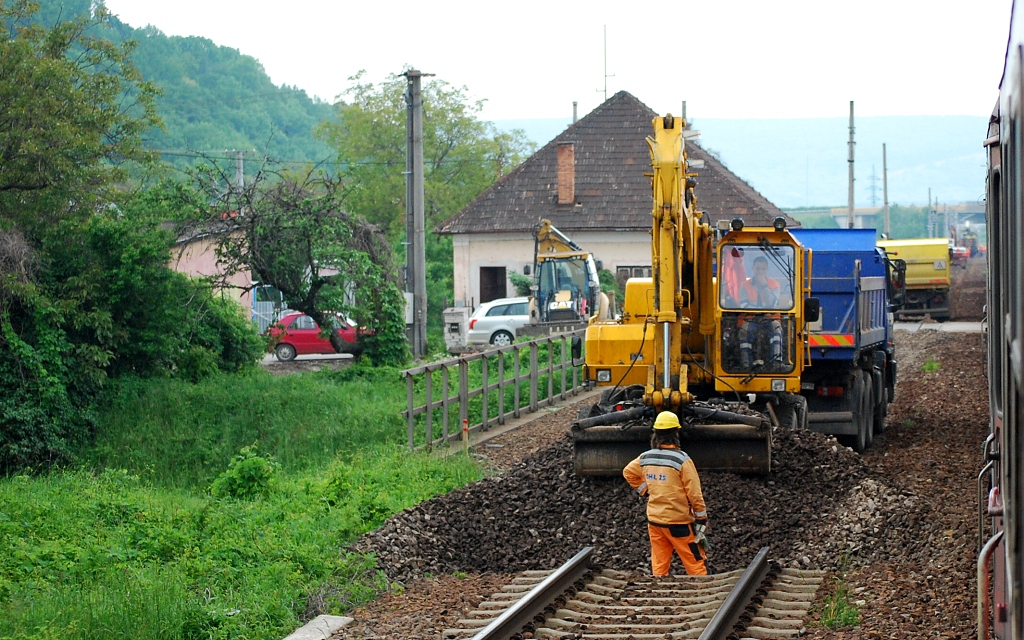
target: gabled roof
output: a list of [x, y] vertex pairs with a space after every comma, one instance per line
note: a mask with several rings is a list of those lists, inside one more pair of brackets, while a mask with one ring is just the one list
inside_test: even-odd
[[[645, 140], [652, 132], [651, 120], [658, 115], [628, 92], [621, 91], [567, 129], [438, 228], [437, 233], [445, 234], [532, 231], [539, 220], [547, 218], [560, 230], [634, 231], [651, 229], [651, 203], [650, 166], [649, 150]], [[707, 212], [713, 224], [720, 220], [742, 217], [748, 226], [770, 226], [775, 217], [784, 216], [791, 227], [800, 225], [691, 140], [686, 145], [690, 160], [704, 160], [704, 168], [698, 170], [696, 192], [698, 209]], [[557, 205], [557, 150], [559, 143], [574, 143], [576, 204]]]

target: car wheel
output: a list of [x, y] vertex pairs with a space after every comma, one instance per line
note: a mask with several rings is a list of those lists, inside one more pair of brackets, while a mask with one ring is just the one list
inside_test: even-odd
[[490, 343], [496, 346], [508, 346], [514, 341], [514, 337], [508, 331], [501, 330], [494, 333], [491, 338]]
[[289, 344], [284, 343], [276, 345], [275, 349], [275, 354], [278, 360], [286, 362], [294, 360], [296, 356], [296, 352], [295, 347]]

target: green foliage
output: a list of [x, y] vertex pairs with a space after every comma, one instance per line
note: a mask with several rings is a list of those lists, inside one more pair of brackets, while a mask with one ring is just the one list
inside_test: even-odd
[[939, 371], [941, 368], [941, 363], [935, 359], [930, 356], [927, 361], [922, 365], [921, 370], [925, 373], [931, 373]]
[[281, 466], [270, 456], [262, 457], [258, 453], [254, 444], [242, 448], [238, 455], [233, 457], [226, 470], [211, 484], [211, 494], [217, 497], [227, 497], [244, 500], [252, 500], [266, 497], [271, 493], [277, 472]]
[[527, 276], [518, 273], [514, 271], [509, 271], [507, 275], [515, 288], [517, 296], [529, 296], [531, 293], [531, 287], [533, 284], [533, 279]]
[[849, 587], [843, 579], [837, 579], [834, 592], [826, 596], [822, 605], [821, 622], [826, 628], [836, 629], [854, 626], [860, 624], [860, 615], [858, 609], [850, 601]]
[[[321, 125], [317, 133], [336, 152], [345, 185], [344, 201], [347, 210], [368, 220], [379, 228], [395, 243], [405, 236], [406, 182], [404, 177], [407, 109], [404, 95], [408, 82], [402, 75], [392, 75], [380, 84], [367, 82], [362, 72], [349, 79], [353, 84], [345, 94], [351, 102], [336, 104], [336, 118]], [[497, 180], [521, 163], [535, 148], [522, 131], [500, 132], [490, 123], [479, 119], [484, 101], [471, 101], [465, 87], [455, 88], [441, 79], [425, 79], [422, 86], [425, 213], [428, 230], [455, 214]], [[427, 233], [426, 247], [429, 325], [436, 331], [442, 325], [442, 311], [453, 294], [453, 260], [451, 239]]]
[[124, 176], [124, 161], [147, 158], [139, 145], [142, 133], [157, 123], [154, 101], [155, 87], [145, 82], [130, 61], [132, 43], [116, 45], [93, 35], [109, 23], [109, 12], [99, 3], [92, 15], [42, 26], [32, 21], [38, 4], [24, 0], [0, 3], [0, 23], [6, 27], [0, 42], [0, 214], [6, 228], [17, 226], [32, 242], [45, 235], [52, 227], [88, 217], [114, 182]]
[[95, 444], [89, 456], [91, 464], [129, 469], [135, 473], [151, 473], [155, 482], [168, 487], [208, 487], [241, 448], [256, 442], [260, 450], [271, 455], [287, 472], [300, 472], [330, 461], [336, 452], [358, 449], [377, 443], [399, 443], [404, 441], [404, 422], [400, 415], [405, 405], [405, 388], [397, 369], [354, 365], [337, 372], [326, 371], [305, 375], [274, 376], [261, 370], [242, 375], [215, 374], [194, 384], [178, 379], [121, 379], [112, 384], [100, 403]]
[[[161, 490], [125, 471], [57, 472], [34, 478], [21, 476], [0, 480], [0, 637], [85, 639], [98, 637], [169, 638], [246, 638], [275, 640], [291, 633], [312, 602], [327, 600], [321, 613], [342, 613], [388, 587], [372, 557], [338, 550], [390, 514], [480, 477], [476, 466], [463, 458], [440, 460], [424, 454], [411, 455], [401, 446], [375, 448], [302, 475], [280, 473], [275, 491], [258, 501], [219, 499], [202, 493]], [[340, 486], [354, 486], [347, 498], [339, 496]]]
[[[223, 271], [217, 283], [228, 287], [231, 277], [239, 273], [250, 273], [255, 281], [278, 288], [287, 306], [312, 317], [320, 327], [334, 326], [334, 315], [352, 319], [370, 333], [359, 338], [360, 348], [371, 361], [387, 366], [407, 361], [404, 315], [404, 299], [396, 284], [397, 277], [389, 245], [375, 228], [342, 209], [340, 182], [321, 173], [309, 173], [299, 179], [292, 175], [255, 180], [243, 189], [229, 188], [230, 178], [213, 167], [202, 167], [194, 173], [199, 191], [218, 201], [213, 217], [206, 213], [194, 221], [196, 232], [216, 234], [216, 254]], [[347, 347], [335, 332], [328, 335], [337, 353]], [[243, 212], [229, 217], [224, 212]]]
[[[926, 207], [904, 206], [893, 204], [890, 208], [890, 239], [907, 239], [928, 237], [928, 213]], [[878, 224], [879, 233], [884, 232], [883, 224]]]

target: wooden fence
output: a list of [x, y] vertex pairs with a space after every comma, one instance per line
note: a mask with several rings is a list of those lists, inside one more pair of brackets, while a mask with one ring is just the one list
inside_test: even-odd
[[[407, 409], [402, 413], [407, 421], [407, 444], [410, 449], [420, 446], [430, 448], [461, 438], [463, 430], [468, 434], [505, 424], [508, 419], [516, 418], [577, 394], [584, 388], [581, 369], [583, 361], [582, 353], [574, 360], [572, 352], [572, 336], [580, 336], [580, 345], [585, 329], [506, 346], [409, 369], [401, 372], [407, 383]], [[457, 409], [457, 421], [453, 427], [451, 419]]]

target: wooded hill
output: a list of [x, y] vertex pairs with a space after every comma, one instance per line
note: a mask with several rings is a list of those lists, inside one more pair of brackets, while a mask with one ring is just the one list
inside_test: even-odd
[[[132, 40], [138, 42], [132, 58], [144, 78], [157, 84], [163, 92], [157, 99], [158, 112], [164, 122], [164, 130], [153, 129], [144, 138], [149, 148], [172, 151], [162, 159], [172, 161], [193, 151], [220, 152], [227, 150], [255, 151], [256, 158], [267, 156], [278, 162], [303, 162], [324, 160], [332, 155], [326, 144], [313, 138], [312, 127], [331, 116], [333, 109], [328, 103], [310, 98], [303, 89], [274, 85], [259, 61], [232, 48], [217, 45], [207, 38], [168, 36], [155, 27], [134, 28], [112, 16], [110, 31], [91, 34], [117, 42]], [[37, 18], [46, 26], [71, 17], [89, 13], [94, 0], [38, 0], [42, 6]]]

